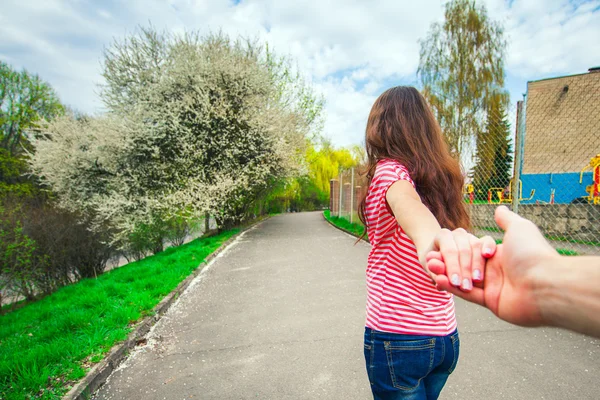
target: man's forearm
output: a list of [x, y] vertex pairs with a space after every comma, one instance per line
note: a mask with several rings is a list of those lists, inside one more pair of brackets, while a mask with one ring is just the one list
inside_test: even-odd
[[549, 325], [567, 328], [591, 336], [600, 337], [600, 279], [600, 257], [574, 257], [560, 256], [537, 268], [535, 290], [535, 294], [539, 301], [540, 310], [545, 323]]

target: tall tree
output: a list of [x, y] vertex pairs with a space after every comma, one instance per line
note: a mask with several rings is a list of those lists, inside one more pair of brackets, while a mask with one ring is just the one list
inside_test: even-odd
[[39, 129], [39, 121], [43, 119], [50, 119], [63, 112], [63, 107], [59, 101], [58, 97], [52, 87], [37, 76], [29, 73], [25, 70], [18, 72], [0, 60], [0, 146], [5, 149], [13, 156], [21, 153], [23, 148], [27, 143], [27, 135], [34, 129]]
[[504, 80], [504, 61], [506, 46], [503, 28], [499, 23], [490, 19], [484, 5], [478, 5], [476, 0], [451, 0], [445, 4], [445, 19], [443, 24], [434, 23], [425, 39], [420, 41], [420, 57], [418, 73], [423, 89], [423, 93], [431, 105], [453, 152], [461, 154], [464, 149], [471, 146], [477, 133], [484, 130], [485, 114], [492, 97], [499, 93], [507, 100], [509, 95], [503, 90]]
[[487, 199], [487, 193], [490, 188], [505, 188], [509, 184], [513, 159], [512, 141], [510, 135], [510, 127], [501, 96], [496, 96], [491, 102], [488, 110], [485, 130], [478, 134], [476, 140], [477, 146], [476, 157], [476, 164], [473, 170], [473, 182], [475, 189], [476, 196], [479, 200], [483, 200]]
[[[249, 215], [255, 202], [271, 189], [275, 181], [299, 173], [306, 140], [320, 112], [320, 102], [312, 100], [310, 86], [286, 77], [286, 63], [278, 61], [257, 42], [245, 39], [233, 40], [223, 34], [200, 35], [194, 32], [178, 35], [161, 34], [151, 29], [141, 29], [136, 34], [117, 41], [106, 50], [103, 74], [106, 80], [101, 95], [109, 112], [101, 118], [61, 118], [50, 124], [36, 144], [36, 153], [32, 161], [33, 167], [50, 185], [64, 206], [94, 215], [98, 224], [108, 221], [115, 227], [113, 239], [121, 244], [140, 232], [160, 232], [162, 223], [172, 218], [198, 218], [209, 212], [216, 217], [220, 228], [230, 225]], [[160, 234], [156, 240], [160, 250]]]
[[329, 197], [329, 192], [330, 180], [337, 177], [341, 169], [348, 169], [359, 164], [361, 155], [360, 150], [361, 148], [357, 146], [352, 148], [334, 148], [327, 140], [323, 140], [317, 148], [312, 144], [307, 148], [306, 159], [308, 166], [308, 177], [321, 192], [325, 202], [327, 202]]

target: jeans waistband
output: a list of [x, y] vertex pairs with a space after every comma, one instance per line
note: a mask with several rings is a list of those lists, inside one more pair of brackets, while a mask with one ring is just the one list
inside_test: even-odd
[[374, 330], [368, 327], [365, 327], [365, 334], [372, 337], [376, 337], [382, 340], [388, 340], [392, 341], [397, 340], [419, 340], [432, 338], [443, 337], [454, 335], [457, 331], [456, 329], [448, 335], [435, 336], [431, 335], [411, 335], [399, 333], [385, 332]]

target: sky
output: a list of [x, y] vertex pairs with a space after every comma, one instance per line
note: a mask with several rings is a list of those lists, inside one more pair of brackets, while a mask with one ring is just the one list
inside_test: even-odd
[[[294, 0], [126, 0], [2, 0], [0, 11], [0, 59], [18, 69], [24, 68], [50, 83], [64, 103], [83, 112], [94, 114], [102, 112], [102, 104], [98, 97], [98, 85], [102, 83], [101, 64], [103, 51], [113, 40], [132, 33], [140, 25], [178, 33], [191, 30], [203, 32], [221, 30], [234, 37], [240, 35], [255, 37], [268, 43], [278, 54], [290, 56], [296, 61], [302, 74], [326, 100], [324, 134], [336, 147], [364, 143], [364, 130], [369, 110], [377, 96], [387, 88], [397, 85], [417, 85], [417, 70], [419, 58], [419, 39], [425, 38], [433, 22], [443, 22], [443, 0]], [[511, 95], [511, 109], [525, 94], [527, 81], [586, 72], [591, 67], [600, 65], [600, 0], [480, 0], [487, 7], [490, 17], [504, 24], [508, 44], [506, 63], [506, 87]]]

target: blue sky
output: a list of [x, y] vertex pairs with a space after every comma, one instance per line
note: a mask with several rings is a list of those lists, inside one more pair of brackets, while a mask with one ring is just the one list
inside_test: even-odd
[[[432, 22], [443, 20], [443, 2], [438, 0], [379, 0], [375, 1], [347, 0], [297, 0], [292, 2], [276, 0], [130, 0], [126, 1], [106, 0], [4, 0], [0, 17], [0, 59], [19, 69], [24, 68], [39, 75], [54, 86], [62, 100], [73, 107], [89, 113], [101, 112], [102, 106], [97, 96], [97, 85], [101, 83], [102, 50], [113, 40], [132, 32], [137, 25], [149, 25], [176, 32], [187, 30], [222, 30], [232, 35], [250, 35], [268, 42], [276, 51], [293, 57], [306, 77], [327, 100], [325, 133], [335, 145], [362, 144], [367, 114], [377, 95], [390, 86], [401, 84], [417, 84], [416, 71], [418, 64], [418, 39], [425, 37]], [[506, 84], [513, 104], [522, 98], [527, 81], [568, 74], [583, 73], [590, 67], [600, 65], [600, 0], [483, 0], [491, 17], [504, 23], [509, 44], [506, 65]]]

